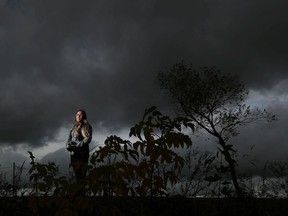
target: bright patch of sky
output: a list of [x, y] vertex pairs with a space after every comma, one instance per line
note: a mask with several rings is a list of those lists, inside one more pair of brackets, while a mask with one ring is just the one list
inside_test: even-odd
[[258, 90], [250, 89], [248, 98], [246, 102], [249, 105], [253, 107], [264, 108], [265, 108], [277, 105], [276, 104], [280, 105], [288, 103], [288, 79], [284, 79], [286, 80], [282, 80], [276, 85], [271, 89]]

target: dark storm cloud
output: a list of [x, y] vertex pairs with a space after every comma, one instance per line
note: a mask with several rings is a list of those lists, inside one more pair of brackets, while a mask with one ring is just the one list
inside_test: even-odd
[[248, 87], [269, 89], [283, 79], [287, 79], [287, 24], [286, 1], [238, 1], [182, 1], [178, 2], [172, 1], [63, 1], [9, 1], [0, 1], [0, 71], [1, 75], [0, 86], [0, 109], [1, 121], [0, 142], [4, 144], [26, 143], [33, 146], [40, 146], [53, 139], [59, 128], [71, 124], [75, 110], [82, 107], [87, 110], [89, 119], [93, 126], [101, 125], [112, 132], [123, 127], [129, 127], [141, 118], [145, 108], [153, 105], [164, 106], [164, 102], [160, 96], [155, 75], [160, 70], [164, 70], [182, 59], [197, 66], [203, 65], [216, 66], [224, 71], [238, 74]]
[[[224, 1], [219, 1], [210, 7], [213, 19], [208, 23], [209, 27], [208, 33], [209, 37], [214, 43], [215, 53], [218, 53], [218, 57], [215, 58], [216, 62], [215, 64], [221, 67], [238, 73], [243, 80], [250, 85], [263, 87], [268, 84], [273, 84], [284, 77], [287, 77], [287, 52], [288, 44], [286, 39], [288, 34], [287, 22], [288, 22], [286, 10], [288, 5], [286, 1], [277, 1], [273, 2], [267, 1], [260, 1], [253, 0], [251, 1]], [[224, 4], [216, 4], [221, 2]]]

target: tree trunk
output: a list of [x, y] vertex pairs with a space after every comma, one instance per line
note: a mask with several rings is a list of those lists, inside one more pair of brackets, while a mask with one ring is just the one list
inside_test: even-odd
[[225, 159], [229, 166], [229, 169], [233, 184], [237, 194], [238, 198], [243, 198], [243, 194], [242, 190], [239, 185], [238, 182], [236, 173], [235, 164], [236, 163], [234, 159], [233, 160], [229, 151], [230, 150], [227, 146], [225, 142], [221, 136], [218, 136], [219, 143], [223, 149], [223, 154], [225, 158]]

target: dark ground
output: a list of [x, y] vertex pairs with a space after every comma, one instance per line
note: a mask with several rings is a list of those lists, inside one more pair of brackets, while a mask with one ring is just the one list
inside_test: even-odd
[[25, 215], [33, 216], [34, 215], [46, 216], [55, 215], [72, 215], [97, 215], [101, 216], [122, 215], [128, 216], [136, 215], [147, 216], [145, 215], [169, 216], [191, 216], [241, 216], [253, 216], [257, 215], [264, 216], [288, 216], [288, 199], [247, 199], [243, 200], [231, 199], [183, 198], [182, 197], [166, 198], [157, 198], [121, 197], [79, 197], [75, 199], [71, 199], [71, 197], [19, 197], [17, 198], [1, 198], [0, 203], [0, 216]]

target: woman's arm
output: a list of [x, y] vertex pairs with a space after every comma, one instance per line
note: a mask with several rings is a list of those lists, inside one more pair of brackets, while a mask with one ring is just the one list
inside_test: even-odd
[[72, 145], [72, 128], [69, 133], [68, 140], [67, 138], [66, 145], [66, 149], [69, 151], [73, 151], [75, 149], [75, 145], [76, 144]]
[[86, 127], [86, 130], [85, 130], [84, 126], [83, 128], [82, 126], [81, 133], [83, 137], [84, 137], [82, 141], [80, 141], [77, 145], [77, 147], [82, 147], [89, 144], [91, 142], [92, 138], [92, 126], [89, 124], [88, 123], [85, 127]]

